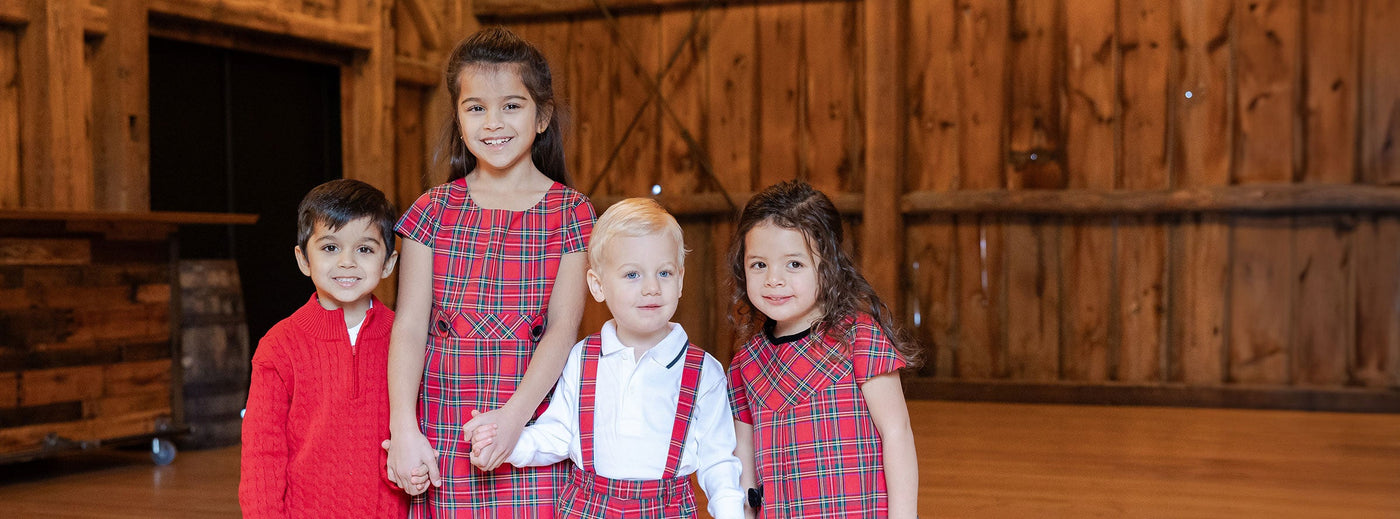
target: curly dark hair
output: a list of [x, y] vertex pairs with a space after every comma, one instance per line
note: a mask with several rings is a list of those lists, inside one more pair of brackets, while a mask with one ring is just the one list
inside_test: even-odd
[[922, 353], [917, 344], [904, 329], [895, 323], [891, 312], [856, 268], [852, 259], [842, 247], [843, 231], [840, 214], [827, 196], [803, 181], [793, 180], [773, 185], [759, 192], [746, 204], [734, 233], [729, 255], [732, 289], [732, 303], [736, 311], [728, 317], [742, 337], [753, 336], [767, 320], [750, 301], [746, 286], [745, 239], [749, 231], [762, 223], [802, 232], [817, 263], [819, 291], [817, 304], [822, 305], [823, 315], [813, 326], [813, 333], [822, 334], [837, 332], [841, 337], [838, 344], [849, 354], [848, 334], [839, 332], [843, 326], [849, 326], [860, 313], [869, 313], [894, 345], [908, 367], [916, 367], [921, 363]]
[[484, 28], [459, 42], [448, 58], [445, 73], [445, 80], [450, 96], [446, 122], [442, 130], [438, 151], [439, 159], [445, 154], [449, 165], [449, 181], [463, 178], [477, 167], [477, 159], [470, 152], [463, 141], [457, 115], [457, 104], [461, 89], [461, 72], [469, 66], [480, 65], [517, 65], [523, 83], [539, 110], [551, 109], [548, 128], [536, 137], [530, 155], [535, 166], [550, 179], [571, 186], [571, 180], [566, 167], [562, 134], [565, 112], [561, 102], [556, 99], [549, 64], [541, 51], [509, 29], [497, 26]]

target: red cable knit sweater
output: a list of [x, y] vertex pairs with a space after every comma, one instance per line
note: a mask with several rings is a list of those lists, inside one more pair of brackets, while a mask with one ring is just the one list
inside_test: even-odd
[[350, 344], [342, 310], [323, 310], [314, 294], [304, 306], [272, 328], [260, 342], [252, 361], [252, 377], [246, 414], [243, 423], [239, 500], [245, 517], [313, 517], [402, 518], [407, 516], [407, 495], [385, 479], [385, 456], [380, 444], [389, 434], [389, 411], [387, 387], [387, 352], [394, 313], [376, 299], [363, 322], [355, 347]]

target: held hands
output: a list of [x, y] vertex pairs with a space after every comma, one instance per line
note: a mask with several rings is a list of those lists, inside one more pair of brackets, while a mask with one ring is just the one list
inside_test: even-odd
[[386, 477], [410, 495], [417, 495], [425, 492], [429, 484], [436, 487], [441, 487], [441, 478], [436, 461], [438, 454], [423, 435], [415, 432], [411, 435], [402, 435], [393, 439], [383, 441], [381, 445], [388, 453], [386, 471]]
[[482, 471], [490, 471], [500, 466], [510, 455], [529, 416], [522, 418], [504, 408], [482, 413], [472, 410], [473, 418], [462, 427], [464, 437], [469, 435], [472, 443], [471, 462]]

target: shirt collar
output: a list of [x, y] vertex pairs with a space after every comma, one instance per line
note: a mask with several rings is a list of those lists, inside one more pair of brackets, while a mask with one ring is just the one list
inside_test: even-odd
[[[688, 335], [680, 325], [674, 322], [668, 324], [670, 330], [667, 336], [645, 354], [652, 361], [664, 367], [676, 357], [688, 343]], [[600, 333], [601, 339], [601, 356], [608, 356], [628, 348], [617, 337], [614, 320], [609, 320], [604, 324]]]

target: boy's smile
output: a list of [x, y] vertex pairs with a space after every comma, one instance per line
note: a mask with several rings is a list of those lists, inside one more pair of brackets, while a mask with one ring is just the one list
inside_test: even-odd
[[618, 338], [624, 345], [634, 348], [634, 356], [638, 358], [670, 333], [669, 323], [676, 310], [682, 290], [684, 269], [679, 263], [679, 248], [674, 240], [660, 233], [653, 233], [639, 237], [619, 236], [612, 241], [602, 256], [602, 264], [592, 266], [587, 273], [589, 288], [596, 300], [606, 302], [614, 320]]
[[398, 252], [387, 251], [380, 230], [370, 217], [363, 217], [346, 223], [340, 230], [333, 231], [320, 221], [308, 239], [306, 252], [299, 246], [294, 250], [301, 273], [310, 277], [315, 285], [320, 305], [327, 310], [344, 309], [347, 325], [353, 326], [361, 321], [369, 306], [371, 292], [377, 287], [379, 280], [391, 274]]

